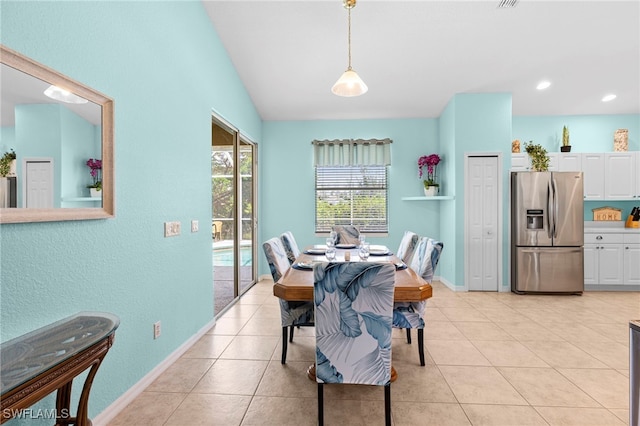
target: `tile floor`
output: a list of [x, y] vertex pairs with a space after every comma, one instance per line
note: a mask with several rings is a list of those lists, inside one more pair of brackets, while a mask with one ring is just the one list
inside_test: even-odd
[[[626, 425], [629, 417], [628, 320], [640, 318], [640, 292], [588, 292], [581, 296], [521, 296], [510, 293], [455, 293], [436, 281], [433, 296], [427, 304], [427, 327], [425, 331], [426, 367], [419, 367], [417, 337], [409, 346], [399, 330], [394, 330], [393, 363], [400, 377], [392, 386], [392, 416], [394, 425]], [[219, 319], [214, 327], [111, 422], [110, 426], [133, 425], [316, 425], [316, 384], [307, 379], [305, 370], [314, 360], [313, 328], [300, 328], [290, 346], [286, 365], [280, 365], [281, 332], [279, 308], [269, 281], [262, 281]], [[331, 425], [383, 425], [383, 390], [378, 387], [327, 385], [325, 391], [325, 422]]]

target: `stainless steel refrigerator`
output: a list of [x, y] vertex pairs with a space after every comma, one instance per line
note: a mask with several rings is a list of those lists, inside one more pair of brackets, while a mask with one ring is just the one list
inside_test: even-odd
[[583, 196], [583, 177], [581, 172], [511, 172], [511, 281], [512, 291], [516, 293], [557, 293], [580, 294], [584, 291], [584, 260], [583, 251], [584, 229]]

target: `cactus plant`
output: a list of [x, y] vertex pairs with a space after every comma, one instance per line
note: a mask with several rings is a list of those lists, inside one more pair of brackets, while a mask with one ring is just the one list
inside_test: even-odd
[[569, 137], [569, 129], [565, 126], [563, 126], [562, 141], [562, 146], [570, 146]]

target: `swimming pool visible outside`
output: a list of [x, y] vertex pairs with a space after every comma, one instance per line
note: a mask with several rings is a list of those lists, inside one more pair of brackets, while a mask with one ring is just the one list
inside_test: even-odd
[[[234, 255], [232, 247], [226, 247], [224, 248], [213, 248], [213, 266], [234, 266]], [[252, 261], [252, 252], [251, 247], [240, 247], [240, 265], [243, 266], [251, 265]]]

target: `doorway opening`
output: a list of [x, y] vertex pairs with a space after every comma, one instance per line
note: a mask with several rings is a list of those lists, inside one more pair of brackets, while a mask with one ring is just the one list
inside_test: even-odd
[[256, 282], [257, 269], [256, 254], [256, 180], [257, 146], [224, 121], [214, 116], [212, 122], [211, 174], [212, 178], [212, 220], [211, 227], [214, 295], [214, 315], [219, 315]]

